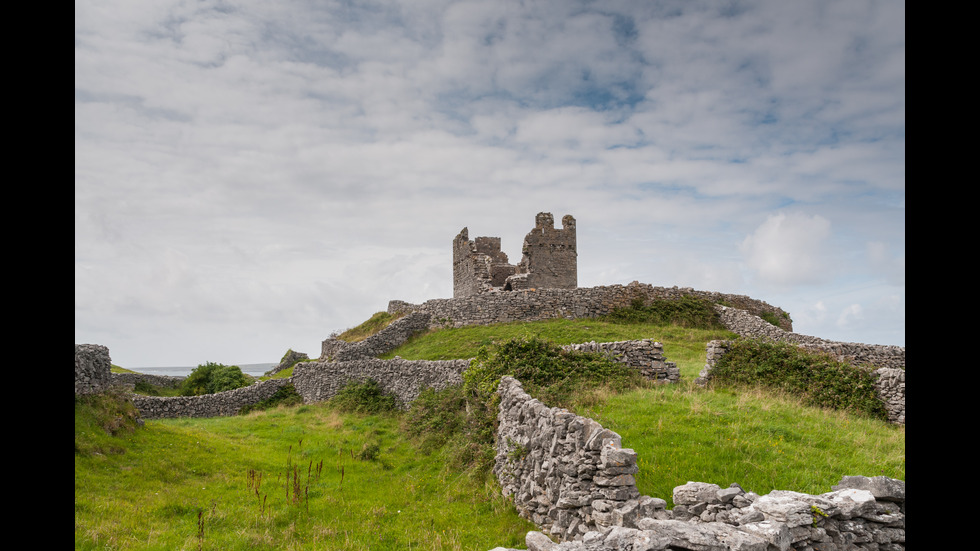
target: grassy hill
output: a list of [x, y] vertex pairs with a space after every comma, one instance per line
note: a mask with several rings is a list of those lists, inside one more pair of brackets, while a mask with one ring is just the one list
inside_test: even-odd
[[[227, 418], [148, 421], [143, 429], [127, 424], [124, 407], [105, 415], [106, 406], [76, 400], [75, 473], [75, 549], [490, 549], [497, 546], [523, 547], [523, 535], [533, 527], [518, 517], [490, 480], [445, 467], [455, 452], [450, 445], [424, 451], [405, 432], [405, 414], [364, 415], [344, 413], [332, 404], [303, 405]], [[639, 457], [638, 488], [645, 494], [670, 500], [673, 487], [693, 480], [728, 485], [733, 482], [761, 494], [777, 489], [823, 494], [844, 475], [888, 476], [905, 479], [904, 428], [852, 414], [802, 406], [798, 398], [752, 389], [702, 390], [690, 383], [703, 365], [705, 341], [732, 336], [726, 331], [596, 320], [552, 321], [440, 330], [416, 337], [391, 354], [410, 359], [473, 358], [481, 346], [532, 335], [561, 343], [654, 338], [664, 343], [665, 356], [681, 368], [682, 384], [635, 389], [620, 395], [600, 389], [579, 397], [574, 408], [622, 435], [624, 446], [635, 448]]]

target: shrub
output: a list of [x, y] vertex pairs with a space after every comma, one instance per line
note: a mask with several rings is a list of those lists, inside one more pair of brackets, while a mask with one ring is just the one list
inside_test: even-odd
[[534, 338], [524, 338], [482, 347], [463, 377], [463, 385], [438, 391], [426, 390], [412, 403], [404, 422], [404, 430], [418, 441], [421, 449], [427, 452], [443, 446], [447, 454], [447, 464], [454, 469], [485, 477], [491, 472], [494, 458], [494, 427], [499, 401], [497, 390], [501, 376], [514, 376], [522, 382], [526, 391], [551, 406], [570, 406], [586, 391], [607, 384], [620, 389], [640, 384], [642, 379], [636, 371], [598, 354], [564, 350], [550, 341]]
[[249, 381], [238, 366], [227, 366], [219, 363], [207, 362], [196, 367], [181, 385], [180, 394], [184, 396], [211, 394], [243, 387], [248, 385]]
[[663, 326], [674, 325], [691, 328], [708, 329], [724, 329], [719, 313], [714, 309], [714, 303], [706, 299], [684, 296], [677, 299], [654, 300], [649, 305], [645, 305], [643, 299], [635, 299], [630, 307], [616, 309], [606, 317], [610, 320], [623, 323], [646, 323]]
[[496, 392], [501, 377], [507, 375], [512, 376], [521, 381], [528, 393], [552, 406], [569, 407], [576, 393], [596, 386], [610, 385], [620, 390], [638, 385], [641, 379], [635, 369], [613, 361], [602, 354], [565, 350], [549, 341], [532, 338], [516, 339], [490, 347], [482, 347], [471, 366], [463, 375], [466, 397], [485, 402]]
[[712, 370], [712, 382], [717, 385], [750, 385], [779, 389], [801, 397], [804, 404], [854, 412], [887, 420], [885, 408], [878, 398], [874, 383], [874, 375], [869, 370], [838, 361], [828, 354], [807, 351], [791, 344], [740, 338], [732, 343], [728, 352], [721, 357]]
[[342, 411], [369, 414], [380, 414], [395, 411], [397, 407], [397, 400], [394, 395], [385, 393], [376, 380], [368, 379], [362, 382], [351, 381], [340, 390], [329, 402]]

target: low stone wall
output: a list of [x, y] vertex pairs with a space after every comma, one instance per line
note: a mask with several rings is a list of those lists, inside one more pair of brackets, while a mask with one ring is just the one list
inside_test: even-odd
[[641, 375], [648, 379], [671, 383], [677, 383], [680, 378], [680, 371], [675, 362], [667, 362], [663, 352], [663, 344], [652, 339], [643, 339], [641, 340], [623, 341], [600, 343], [592, 342], [562, 346], [566, 349], [590, 352], [598, 352], [606, 355], [615, 361], [626, 364], [637, 369]]
[[534, 551], [616, 551], [627, 549], [653, 551], [673, 549], [770, 551], [775, 550], [847, 550], [852, 549], [899, 550], [905, 548], [905, 482], [883, 477], [846, 476], [831, 491], [817, 496], [788, 491], [774, 491], [761, 497], [734, 484], [728, 488], [696, 481], [673, 489], [674, 510], [667, 510], [665, 500], [641, 495], [635, 486], [636, 452], [621, 446], [621, 436], [591, 420], [558, 408], [550, 408], [526, 394], [518, 381], [505, 376], [499, 387], [501, 398], [494, 471], [506, 495], [512, 497], [519, 513], [564, 543], [557, 544], [540, 532], [528, 533], [527, 548]]
[[717, 309], [725, 326], [740, 336], [793, 343], [807, 349], [829, 353], [839, 360], [856, 365], [865, 364], [888, 368], [905, 368], [905, 347], [832, 341], [811, 336], [794, 333], [774, 326], [750, 312], [718, 305]]
[[425, 313], [417, 312], [408, 314], [394, 321], [377, 333], [359, 342], [351, 343], [335, 338], [329, 338], [322, 343], [320, 361], [349, 361], [367, 358], [372, 358], [387, 353], [401, 345], [414, 335], [429, 329], [430, 315]]
[[160, 397], [133, 395], [132, 401], [145, 419], [186, 417], [211, 417], [236, 415], [245, 406], [252, 405], [269, 398], [280, 388], [290, 383], [290, 379], [270, 379], [245, 387], [213, 394], [194, 396]]
[[178, 388], [183, 381], [187, 377], [158, 375], [138, 373], [111, 373], [111, 383], [114, 385], [123, 385], [132, 388], [137, 382], [144, 382], [155, 386], [167, 388]]
[[[598, 528], [596, 514], [609, 515], [632, 501], [641, 506], [633, 475], [638, 471], [635, 451], [621, 448], [621, 437], [591, 419], [579, 416], [559, 408], [550, 408], [527, 394], [516, 379], [504, 376], [499, 385], [500, 402], [494, 472], [505, 496], [511, 497], [520, 515], [562, 540], [576, 539]], [[643, 503], [650, 515], [665, 507], [665, 501]]]
[[905, 370], [894, 368], [879, 368], [873, 372], [877, 377], [875, 384], [879, 398], [884, 404], [888, 417], [889, 422], [904, 425], [905, 421]]
[[[384, 391], [393, 394], [403, 408], [415, 400], [423, 388], [441, 389], [462, 383], [462, 374], [469, 366], [471, 360], [436, 361], [384, 360], [366, 358], [349, 361], [303, 361], [295, 364], [292, 378], [269, 380], [236, 390], [207, 395], [186, 397], [160, 397], [134, 396], [134, 403], [145, 418], [186, 417], [205, 417], [237, 414], [243, 407], [269, 398], [281, 386], [291, 382], [306, 403], [325, 401], [334, 396], [349, 382], [375, 379]], [[635, 367], [645, 376], [668, 382], [677, 382], [679, 371], [674, 363], [665, 361], [662, 344], [648, 340], [569, 345], [564, 348], [608, 353], [613, 359]], [[128, 374], [121, 381], [157, 378], [151, 375]], [[397, 334], [406, 335], [421, 317], [416, 316], [406, 330], [400, 330]]]
[[384, 392], [394, 394], [403, 408], [416, 399], [423, 388], [441, 389], [462, 383], [462, 372], [470, 366], [470, 360], [426, 361], [364, 359], [344, 362], [302, 362], [294, 368], [292, 381], [297, 391], [306, 403], [324, 401], [333, 397], [347, 384], [352, 381], [362, 382], [371, 379], [377, 381]]
[[107, 389], [111, 384], [111, 361], [108, 348], [102, 345], [90, 344], [75, 344], [75, 395], [81, 395], [98, 393]]
[[459, 327], [469, 325], [484, 325], [517, 321], [533, 321], [558, 318], [570, 319], [596, 317], [610, 314], [615, 309], [629, 307], [635, 299], [641, 299], [648, 303], [654, 300], [673, 299], [689, 296], [721, 303], [759, 315], [765, 313], [771, 314], [780, 321], [783, 329], [791, 332], [792, 324], [785, 312], [779, 308], [746, 296], [675, 287], [667, 288], [634, 282], [626, 286], [618, 285], [570, 289], [544, 289], [489, 293], [450, 299], [433, 299], [416, 306], [402, 301], [390, 301], [388, 309], [389, 313], [410, 311], [431, 314], [430, 326]]
[[284, 355], [279, 364], [264, 375], [272, 376], [292, 366], [298, 362], [310, 360], [309, 359], [308, 355], [304, 353], [294, 351], [290, 348]]

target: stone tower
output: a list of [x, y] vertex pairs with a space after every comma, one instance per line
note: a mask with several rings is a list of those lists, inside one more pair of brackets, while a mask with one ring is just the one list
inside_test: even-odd
[[517, 268], [518, 273], [527, 273], [527, 288], [549, 288], [572, 289], [577, 288], [577, 254], [576, 221], [571, 215], [565, 215], [562, 220], [562, 229], [555, 229], [553, 216], [549, 213], [540, 213], [536, 216], [535, 227], [525, 237], [522, 251], [523, 257]]
[[469, 239], [468, 228], [464, 228], [453, 240], [454, 299], [489, 292], [544, 288], [558, 288], [573, 289], [577, 287], [577, 260], [575, 219], [568, 214], [562, 219], [563, 229], [555, 229], [553, 216], [549, 213], [538, 213], [535, 228], [525, 237], [522, 261], [516, 266], [509, 264], [507, 255], [502, 252], [500, 237], [478, 237], [474, 240]]

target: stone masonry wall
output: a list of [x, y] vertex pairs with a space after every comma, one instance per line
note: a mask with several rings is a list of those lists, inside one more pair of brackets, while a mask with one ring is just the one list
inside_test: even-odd
[[[528, 274], [518, 284], [521, 288], [542, 289], [577, 289], [577, 239], [576, 220], [570, 215], [565, 215], [562, 220], [562, 229], [555, 229], [552, 213], [538, 213], [535, 220], [535, 227], [526, 235], [522, 248], [522, 259], [517, 268], [517, 273]], [[516, 285], [512, 282], [511, 289]]]
[[470, 364], [469, 360], [425, 361], [363, 359], [354, 361], [332, 362], [305, 362], [297, 365], [294, 369], [292, 381], [297, 391], [306, 403], [329, 400], [350, 381], [362, 382], [372, 378], [379, 383], [383, 391], [395, 395], [402, 406], [406, 406], [415, 399], [424, 388], [433, 388], [439, 390], [448, 386], [462, 384], [462, 373]]
[[667, 362], [663, 352], [663, 344], [652, 339], [642, 339], [644, 340], [623, 341], [600, 343], [592, 342], [562, 346], [566, 349], [589, 352], [598, 352], [606, 355], [615, 361], [628, 365], [637, 369], [641, 375], [648, 379], [672, 383], [678, 382], [680, 378], [680, 371], [675, 362]]
[[75, 344], [75, 394], [80, 395], [97, 393], [107, 389], [111, 382], [111, 361], [108, 348], [102, 345], [90, 344]]
[[887, 412], [889, 422], [905, 425], [905, 370], [896, 368], [879, 368], [873, 372], [877, 377], [875, 384], [879, 397], [882, 401]]
[[299, 352], [289, 349], [284, 355], [279, 364], [264, 374], [270, 377], [292, 366], [301, 361], [308, 361], [309, 359], [308, 354]]
[[828, 493], [813, 495], [777, 490], [761, 497], [734, 484], [727, 488], [701, 482], [690, 482], [673, 490], [674, 510], [667, 510], [663, 499], [640, 495], [634, 483], [638, 469], [634, 450], [622, 447], [620, 436], [590, 419], [556, 408], [550, 408], [525, 393], [519, 382], [506, 376], [500, 383], [501, 404], [498, 417], [497, 448], [494, 471], [505, 495], [511, 496], [520, 514], [563, 543], [557, 544], [540, 532], [529, 532], [526, 541], [529, 551], [656, 551], [674, 549], [717, 551], [784, 551], [901, 550], [905, 548], [905, 482], [883, 477], [846, 476]]
[[156, 386], [167, 388], [177, 388], [186, 377], [174, 376], [157, 375], [138, 373], [113, 373], [111, 376], [112, 384], [126, 386], [131, 388], [138, 382], [144, 382]]
[[[348, 343], [332, 337], [323, 341], [320, 362], [348, 362], [356, 360], [372, 358], [387, 353], [401, 345], [412, 336], [429, 328], [429, 315], [425, 313], [413, 312], [397, 320], [375, 335], [357, 343]], [[672, 383], [679, 381], [680, 372], [675, 363], [666, 361], [662, 344], [651, 339], [601, 343], [591, 342], [564, 346], [563, 348], [584, 351], [605, 353], [614, 360], [635, 367], [645, 378]], [[398, 309], [397, 301], [391, 301], [396, 306], [389, 305], [389, 313], [394, 314], [404, 312]]]
[[269, 398], [280, 388], [290, 383], [290, 379], [270, 379], [245, 387], [213, 394], [194, 396], [160, 397], [133, 395], [132, 400], [143, 418], [210, 417], [236, 415], [244, 406], [251, 405]]
[[880, 367], [905, 369], [905, 347], [832, 341], [811, 336], [795, 333], [776, 327], [747, 311], [718, 305], [717, 308], [726, 327], [743, 337], [758, 338], [793, 343], [807, 349], [829, 353], [839, 360], [856, 365], [869, 364]]
[[460, 327], [470, 325], [485, 325], [518, 321], [534, 321], [559, 318], [571, 319], [596, 317], [610, 314], [614, 309], [630, 307], [634, 299], [641, 299], [648, 304], [653, 300], [672, 299], [688, 296], [707, 299], [713, 302], [721, 302], [756, 315], [766, 313], [773, 314], [780, 322], [783, 330], [792, 331], [792, 324], [784, 311], [759, 300], [745, 296], [675, 287], [667, 288], [634, 282], [628, 285], [617, 285], [570, 289], [545, 289], [489, 293], [450, 299], [431, 299], [419, 305], [412, 305], [403, 301], [390, 301], [388, 312], [409, 311], [431, 314], [430, 325], [434, 327]]
[[377, 333], [359, 342], [351, 343], [332, 337], [322, 342], [320, 361], [349, 361], [366, 358], [372, 358], [389, 352], [407, 341], [411, 336], [429, 329], [430, 323], [430, 315], [422, 312], [414, 312], [396, 320]]
[[502, 287], [509, 276], [515, 273], [516, 267], [510, 264], [507, 255], [501, 251], [501, 241], [499, 237], [478, 237], [474, 240], [469, 240], [468, 229], [464, 228], [453, 240], [453, 267], [454, 297], [466, 296], [490, 291], [493, 287]]

